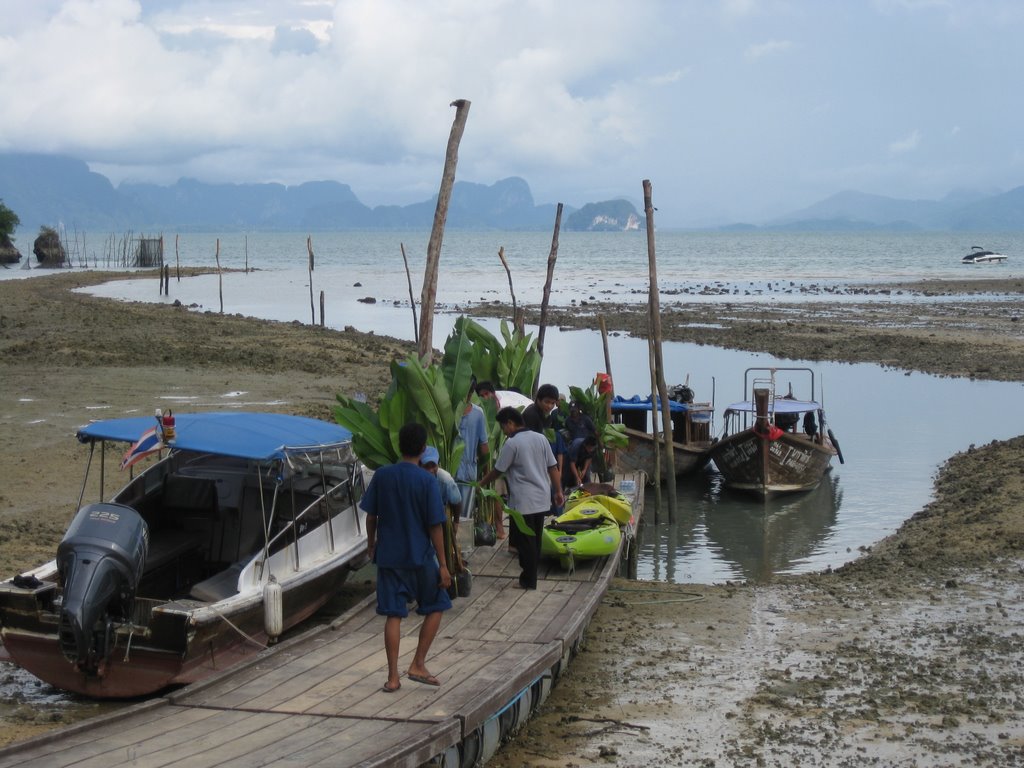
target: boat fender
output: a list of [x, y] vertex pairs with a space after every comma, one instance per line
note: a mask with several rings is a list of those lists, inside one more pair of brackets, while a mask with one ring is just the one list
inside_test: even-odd
[[275, 642], [283, 631], [283, 603], [281, 586], [272, 575], [263, 590], [264, 615], [265, 630], [270, 642]]
[[837, 452], [837, 456], [841, 464], [845, 463], [844, 459], [843, 454], [838, 441], [835, 437], [831, 428], [830, 427], [827, 431], [829, 439], [835, 448]]

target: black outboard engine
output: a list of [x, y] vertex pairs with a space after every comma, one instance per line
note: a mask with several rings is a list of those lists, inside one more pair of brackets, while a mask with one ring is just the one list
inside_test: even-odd
[[63, 654], [87, 674], [98, 674], [100, 664], [111, 651], [109, 624], [112, 619], [130, 618], [137, 587], [142, 574], [148, 548], [148, 528], [141, 516], [131, 507], [114, 503], [97, 503], [83, 507], [76, 515], [58, 548], [57, 559], [59, 580], [63, 591], [60, 613], [59, 636]]
[[673, 385], [668, 392], [670, 399], [680, 403], [687, 404], [693, 403], [695, 395], [692, 389], [685, 383], [680, 385]]

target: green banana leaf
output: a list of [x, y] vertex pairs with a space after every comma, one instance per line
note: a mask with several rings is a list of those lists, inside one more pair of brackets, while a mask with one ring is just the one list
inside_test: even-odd
[[378, 417], [367, 404], [338, 394], [337, 399], [339, 404], [334, 408], [335, 420], [353, 433], [353, 447], [356, 453], [365, 464], [373, 469], [392, 463], [395, 459], [389, 436], [379, 423]]
[[433, 445], [449, 454], [446, 465], [450, 465], [450, 449], [457, 435], [457, 424], [448, 391], [438, 367], [433, 365], [425, 369], [413, 358], [407, 365], [392, 363], [392, 375], [398, 380], [400, 387], [407, 394], [409, 403], [408, 414], [409, 418], [423, 424], [428, 432], [428, 438]]
[[448, 391], [451, 397], [451, 404], [457, 415], [461, 415], [461, 410], [470, 395], [471, 383], [473, 377], [472, 358], [473, 346], [467, 334], [456, 327], [446, 341], [441, 365]]
[[534, 531], [526, 522], [522, 514], [516, 510], [506, 505], [502, 496], [491, 488], [482, 487], [479, 483], [472, 483], [476, 488], [482, 499], [489, 499], [500, 503], [504, 512], [508, 513], [511, 520], [515, 523], [518, 530], [523, 534], [530, 537], [534, 537]]

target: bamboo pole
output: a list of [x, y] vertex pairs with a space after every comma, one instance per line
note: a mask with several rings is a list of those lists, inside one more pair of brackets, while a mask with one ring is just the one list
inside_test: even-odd
[[219, 256], [220, 249], [219, 238], [216, 238], [216, 246], [215, 257], [218, 275], [218, 281], [220, 308], [220, 314], [223, 314], [223, 276]]
[[314, 268], [314, 254], [311, 242], [311, 236], [307, 236], [308, 268], [308, 274], [310, 298], [311, 310], [311, 324], [315, 325], [316, 321], [315, 315], [314, 296], [312, 275]]
[[501, 263], [506, 272], [508, 282], [510, 289], [510, 293], [512, 305], [512, 310], [513, 324], [515, 324], [517, 316], [518, 316], [516, 299], [514, 291], [513, 282], [509, 266], [504, 254], [504, 249], [502, 245], [498, 251], [498, 256]]
[[[662, 447], [659, 439], [660, 429], [654, 404], [657, 396], [656, 365], [654, 351], [654, 343], [652, 334], [648, 333], [648, 343], [649, 365], [651, 396], [651, 429], [653, 453], [653, 467], [654, 475], [653, 479], [655, 498], [655, 522], [659, 521], [662, 510], [661, 477], [662, 469]], [[650, 313], [650, 301], [648, 308]]]
[[325, 293], [322, 289], [319, 294], [320, 322], [320, 326], [321, 328], [325, 327]]
[[[601, 334], [605, 365], [605, 372], [608, 378], [610, 389], [605, 400], [605, 406], [606, 412], [605, 417], [608, 424], [612, 423], [612, 410], [611, 406], [614, 395], [614, 379], [612, 375], [607, 327], [604, 315], [598, 317]], [[605, 451], [606, 463], [605, 469], [609, 469], [615, 465], [614, 452]], [[611, 460], [607, 460], [610, 452]]]
[[[556, 211], [551, 247], [548, 257], [546, 279], [544, 286], [541, 304], [538, 337], [538, 351], [543, 359], [544, 342], [547, 324], [547, 317], [552, 283], [559, 242], [560, 222], [563, 210], [563, 203], [558, 203]], [[535, 390], [538, 383], [538, 380], [535, 384]]]
[[410, 305], [413, 319], [414, 335], [414, 341], [418, 346], [419, 334], [419, 330], [416, 312], [416, 306], [411, 279], [411, 276], [408, 261], [404, 247], [404, 243], [400, 243], [400, 247], [405, 268], [407, 279], [410, 301]]
[[652, 399], [652, 403], [655, 407], [655, 416], [660, 410], [663, 426], [663, 438], [665, 447], [667, 479], [669, 502], [669, 521], [673, 522], [675, 517], [676, 495], [671, 417], [667, 388], [665, 383], [660, 316], [660, 307], [657, 276], [654, 228], [654, 208], [652, 202], [652, 188], [649, 180], [644, 180], [643, 184], [649, 261], [649, 299], [651, 340], [654, 357], [654, 373], [661, 407], [657, 408], [658, 399]]
[[180, 264], [179, 247], [179, 235], [176, 233], [175, 240], [176, 271], [176, 278], [178, 282], [180, 282], [181, 276]]
[[451, 128], [446, 154], [444, 167], [430, 239], [428, 243], [428, 251], [421, 297], [421, 310], [418, 349], [420, 359], [427, 365], [431, 362], [433, 351], [432, 336], [440, 254], [444, 230], [458, 159], [458, 149], [465, 126], [471, 101], [463, 99], [452, 101], [451, 106], [456, 107], [456, 115]]

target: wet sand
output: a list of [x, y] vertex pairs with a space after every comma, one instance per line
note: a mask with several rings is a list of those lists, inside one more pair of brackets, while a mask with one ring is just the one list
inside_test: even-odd
[[[1004, 765], [1024, 762], [1020, 635], [1024, 610], [1024, 438], [978, 447], [951, 458], [936, 480], [936, 499], [893, 535], [841, 570], [763, 583], [702, 586], [620, 582], [608, 596], [588, 632], [588, 643], [538, 715], [491, 763], [498, 766], [573, 765]], [[130, 304], [70, 293], [70, 288], [111, 277], [97, 273], [62, 274], [0, 283], [0, 561], [4, 576], [50, 558], [77, 502], [85, 449], [72, 440], [74, 428], [92, 418], [151, 413], [170, 395], [190, 399], [174, 407], [245, 407], [328, 417], [336, 392], [365, 392], [372, 401], [389, 383], [387, 363], [412, 351], [410, 344], [379, 336], [202, 313], [162, 305]], [[913, 304], [875, 300], [837, 305], [820, 295], [798, 305], [698, 304], [662, 300], [664, 337], [811, 360], [869, 361], [907, 370], [1024, 382], [1024, 335], [1020, 301], [988, 300], [983, 294], [1021, 294], [1021, 280], [874, 286], [870, 290], [918, 291], [923, 298]], [[39, 709], [11, 697], [0, 703], [0, 744], [32, 735], [96, 711], [92, 704]], [[554, 312], [553, 325], [594, 327], [582, 309], [599, 309], [611, 331], [641, 334], [646, 320], [634, 306], [606, 303]], [[941, 294], [979, 294], [975, 301], [950, 301]]]

